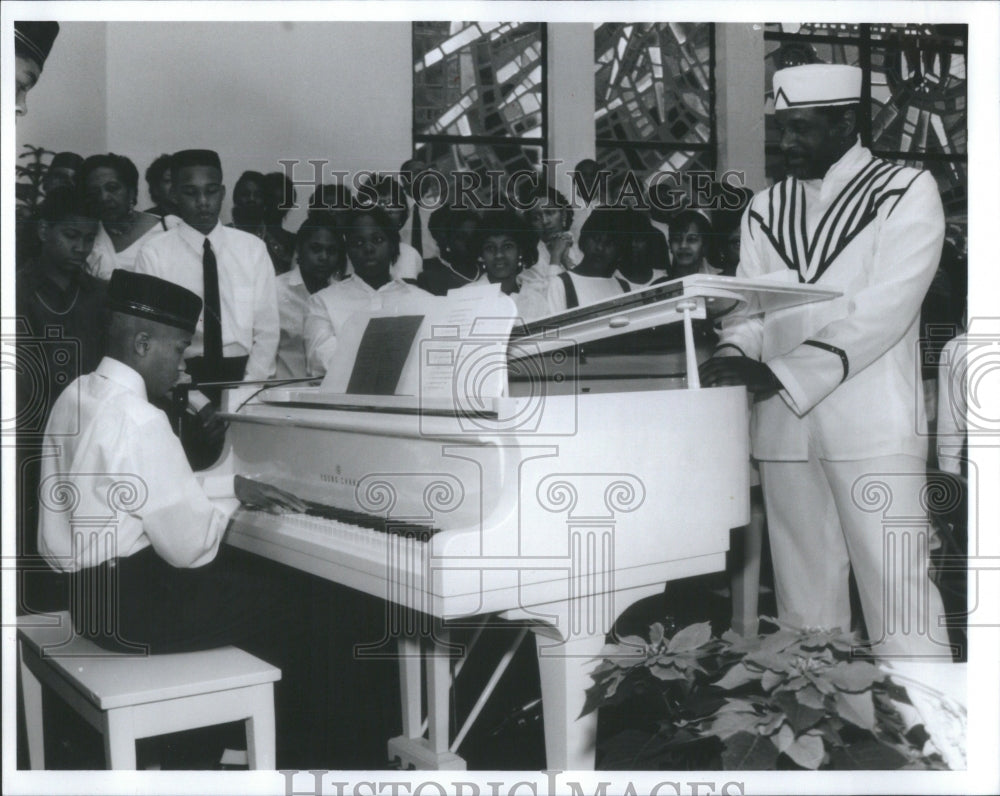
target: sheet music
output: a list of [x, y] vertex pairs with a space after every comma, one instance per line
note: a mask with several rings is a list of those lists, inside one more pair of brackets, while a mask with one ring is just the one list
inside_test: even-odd
[[413, 345], [414, 339], [424, 319], [419, 315], [404, 315], [406, 316], [378, 317], [369, 319], [362, 337], [346, 391], [351, 394], [390, 395], [396, 394], [402, 372]]
[[439, 407], [442, 403], [473, 410], [485, 410], [492, 399], [503, 396], [507, 388], [506, 349], [516, 314], [515, 303], [490, 285], [482, 290], [468, 290], [446, 297], [415, 295], [402, 299], [389, 308], [360, 311], [349, 318], [341, 331], [337, 349], [321, 388], [324, 393], [411, 396]]

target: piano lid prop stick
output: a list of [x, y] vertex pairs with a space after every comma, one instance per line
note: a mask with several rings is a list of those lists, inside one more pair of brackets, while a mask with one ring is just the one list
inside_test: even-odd
[[685, 347], [687, 376], [688, 387], [692, 389], [700, 389], [700, 383], [691, 316], [691, 311], [697, 308], [698, 304], [694, 299], [689, 299], [678, 302], [677, 309], [683, 313], [683, 320]]
[[522, 626], [517, 637], [504, 654], [469, 714], [461, 729], [456, 735], [448, 750], [455, 754], [462, 742], [481, 712], [483, 708], [495, 689], [497, 684], [509, 665], [514, 655], [526, 636], [529, 628]]

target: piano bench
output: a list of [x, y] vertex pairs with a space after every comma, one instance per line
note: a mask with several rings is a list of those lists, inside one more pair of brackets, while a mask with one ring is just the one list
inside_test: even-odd
[[42, 685], [48, 686], [103, 736], [107, 767], [115, 771], [136, 769], [136, 739], [240, 720], [245, 720], [249, 769], [273, 769], [275, 765], [275, 729], [273, 683], [281, 678], [280, 670], [238, 648], [230, 646], [205, 651], [158, 655], [109, 652], [83, 637], [74, 634], [69, 613], [26, 615], [17, 618], [18, 655], [31, 769], [44, 769]]

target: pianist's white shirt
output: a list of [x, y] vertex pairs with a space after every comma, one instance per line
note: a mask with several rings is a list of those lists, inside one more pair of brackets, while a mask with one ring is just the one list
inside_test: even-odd
[[336, 349], [338, 335], [347, 319], [358, 310], [389, 308], [402, 297], [415, 294], [431, 295], [420, 288], [396, 278], [375, 290], [356, 274], [352, 273], [340, 281], [336, 282], [312, 295], [310, 299], [304, 329], [307, 366], [310, 375], [319, 376], [324, 375]]
[[[58, 571], [69, 572], [96, 565], [111, 559], [130, 556], [152, 545], [159, 556], [175, 567], [199, 567], [214, 559], [229, 519], [208, 497], [233, 497], [233, 475], [208, 477], [200, 481], [191, 470], [180, 443], [171, 430], [165, 414], [148, 402], [143, 378], [132, 367], [106, 356], [94, 372], [77, 378], [57, 399], [46, 427], [45, 443], [59, 453], [43, 458], [40, 487], [39, 549], [48, 564]], [[83, 528], [74, 525], [82, 518], [90, 520]]]

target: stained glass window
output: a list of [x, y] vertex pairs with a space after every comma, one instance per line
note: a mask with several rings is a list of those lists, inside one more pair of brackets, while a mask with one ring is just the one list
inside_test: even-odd
[[546, 152], [545, 25], [541, 23], [489, 22], [414, 22], [413, 29], [413, 135], [415, 157], [447, 175], [468, 175], [464, 178], [479, 185], [475, 192], [484, 199], [503, 188], [497, 174], [509, 174], [522, 170], [539, 171]]
[[[929, 170], [938, 181], [950, 226], [965, 227], [967, 171], [966, 56], [967, 26], [915, 24], [766, 24], [765, 28], [765, 58], [766, 84], [770, 89], [772, 73], [781, 67], [817, 62], [859, 65], [864, 71], [862, 100], [869, 108], [859, 123], [862, 142], [879, 156]], [[767, 176], [772, 180], [782, 177], [782, 166], [773, 114], [773, 99], [768, 93], [766, 125]]]
[[714, 168], [716, 154], [714, 48], [714, 25], [710, 23], [603, 23], [595, 26], [595, 114], [597, 159], [603, 168], [618, 176], [629, 170], [644, 178], [656, 171], [679, 171]]

